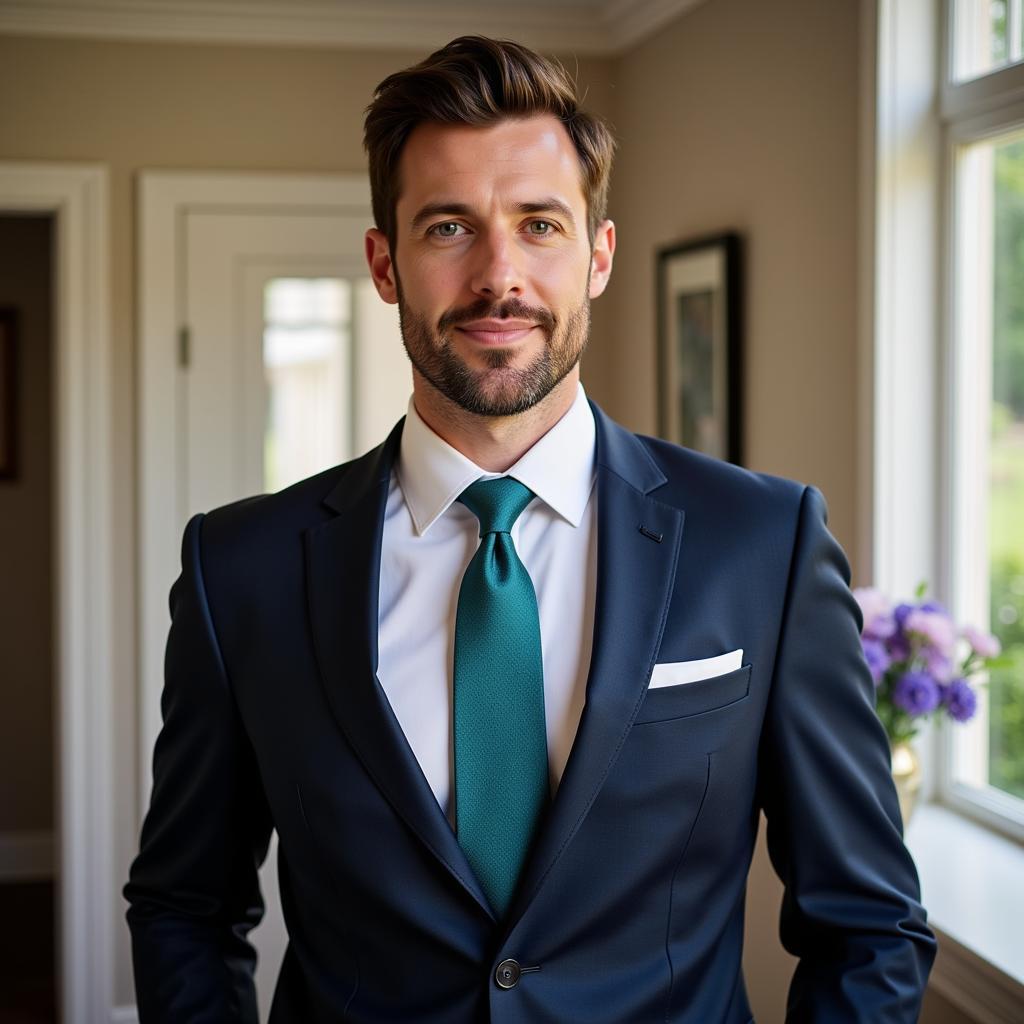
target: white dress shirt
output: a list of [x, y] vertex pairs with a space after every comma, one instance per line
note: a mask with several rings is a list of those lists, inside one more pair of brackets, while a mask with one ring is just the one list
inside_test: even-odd
[[581, 384], [572, 406], [560, 420], [504, 474], [488, 473], [443, 440], [422, 421], [410, 399], [397, 464], [392, 474], [383, 528], [379, 599], [379, 651], [378, 678], [438, 803], [451, 821], [454, 764], [452, 742], [452, 693], [454, 630], [460, 581], [479, 544], [479, 520], [456, 498], [476, 479], [509, 475], [526, 485], [536, 495], [511, 529], [512, 541], [533, 582], [539, 606], [549, 771], [552, 793], [558, 786], [576, 733], [584, 701], [592, 649], [596, 579], [596, 494], [594, 485], [595, 423]]

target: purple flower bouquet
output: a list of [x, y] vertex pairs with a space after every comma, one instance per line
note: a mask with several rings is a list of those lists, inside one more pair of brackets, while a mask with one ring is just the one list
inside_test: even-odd
[[922, 584], [915, 595], [917, 602], [893, 605], [882, 592], [874, 588], [856, 588], [853, 592], [863, 613], [862, 646], [876, 686], [876, 709], [893, 747], [912, 738], [923, 720], [933, 713], [945, 713], [956, 722], [967, 722], [975, 714], [978, 698], [971, 680], [979, 671], [995, 664], [1001, 649], [998, 638], [969, 626], [958, 628], [945, 608], [935, 601], [921, 601], [925, 588]]

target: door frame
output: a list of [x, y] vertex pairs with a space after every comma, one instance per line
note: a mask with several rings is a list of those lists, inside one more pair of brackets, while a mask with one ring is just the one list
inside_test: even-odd
[[47, 213], [54, 217], [53, 279], [53, 378], [51, 383], [54, 447], [51, 465], [54, 500], [54, 685], [55, 827], [55, 926], [61, 1019], [68, 1024], [112, 1020], [117, 919], [114, 900], [114, 810], [111, 751], [114, 738], [112, 509], [113, 503], [112, 345], [110, 336], [109, 177], [105, 166], [0, 161], [0, 212]]
[[141, 171], [138, 179], [139, 267], [138, 280], [139, 440], [138, 447], [139, 579], [139, 646], [138, 765], [140, 821], [148, 806], [151, 786], [151, 754], [161, 723], [160, 698], [163, 682], [163, 660], [169, 624], [167, 594], [180, 569], [180, 516], [177, 471], [168, 472], [166, 467], [178, 467], [186, 452], [181, 442], [183, 390], [187, 379], [179, 361], [185, 303], [185, 267], [182, 257], [187, 216], [191, 213], [288, 214], [323, 216], [343, 214], [365, 216], [368, 227], [373, 223], [367, 174], [298, 174]]

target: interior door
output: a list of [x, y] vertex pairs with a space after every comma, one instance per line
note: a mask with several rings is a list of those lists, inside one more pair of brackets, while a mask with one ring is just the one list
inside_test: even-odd
[[[380, 301], [368, 276], [363, 255], [364, 217], [200, 212], [185, 216], [184, 360], [187, 371], [179, 450], [183, 464], [179, 497], [186, 515], [311, 474], [375, 446], [404, 411], [411, 388], [410, 372], [399, 335], [396, 308]], [[309, 449], [320, 457], [288, 466], [279, 458], [279, 474], [273, 475], [273, 451], [285, 432], [295, 435], [296, 395], [305, 392]]]
[[[189, 516], [248, 495], [272, 491], [374, 447], [404, 412], [411, 388], [410, 370], [400, 339], [396, 309], [381, 302], [369, 278], [362, 254], [366, 217], [353, 215], [198, 209], [184, 214], [182, 242], [183, 272], [181, 359], [182, 386], [178, 388], [177, 494], [179, 534]], [[260, 954], [256, 980], [262, 1020], [267, 1019], [274, 986], [287, 940], [278, 896], [275, 834], [260, 879], [268, 912], [251, 937]]]

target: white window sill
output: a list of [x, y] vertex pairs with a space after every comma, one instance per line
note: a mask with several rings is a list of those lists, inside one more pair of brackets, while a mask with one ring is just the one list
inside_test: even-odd
[[981, 1024], [1016, 1024], [1024, 1019], [1024, 942], [1021, 937], [1021, 923], [1024, 919], [1024, 847], [990, 831], [935, 803], [918, 806], [906, 834], [906, 843], [916, 861], [921, 881], [922, 897], [931, 925], [939, 935], [940, 948], [930, 983], [944, 997]]

